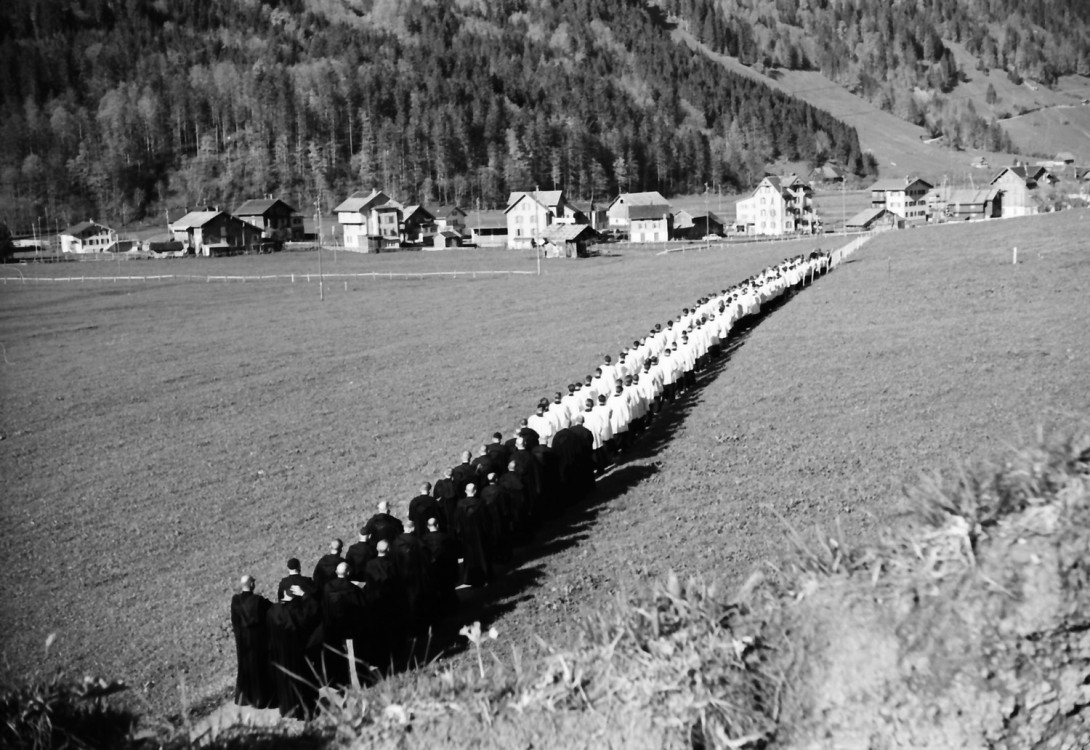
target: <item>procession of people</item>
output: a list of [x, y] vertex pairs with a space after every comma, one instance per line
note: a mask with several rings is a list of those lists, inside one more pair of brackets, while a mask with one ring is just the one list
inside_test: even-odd
[[259, 595], [254, 577], [243, 575], [229, 609], [239, 659], [234, 701], [240, 705], [279, 709], [283, 717], [308, 718], [316, 710], [319, 687], [369, 684], [389, 670], [405, 667], [435, 624], [458, 614], [458, 588], [487, 586], [513, 561], [515, 548], [529, 544], [544, 523], [587, 498], [599, 476], [639, 443], [640, 437], [669, 406], [697, 383], [697, 376], [721, 355], [737, 323], [830, 270], [830, 255], [818, 251], [783, 261], [734, 286], [701, 298], [664, 324], [657, 324], [614, 354], [605, 354], [592, 373], [541, 400], [508, 436], [496, 432], [474, 452], [466, 450], [442, 478], [422, 484], [400, 518], [384, 500], [358, 530], [358, 539], [346, 549], [343, 540], [334, 538], [307, 577], [298, 558], [287, 560], [287, 575], [278, 583], [275, 602]]

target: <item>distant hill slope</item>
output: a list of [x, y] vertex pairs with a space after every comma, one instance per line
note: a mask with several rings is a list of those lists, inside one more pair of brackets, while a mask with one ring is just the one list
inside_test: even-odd
[[658, 6], [623, 0], [564, 0], [558, 3], [426, 3], [415, 0], [277, 0], [255, 4], [216, 0], [133, 4], [124, 12], [106, 0], [12, 0], [0, 7], [0, 163], [9, 210], [26, 223], [45, 213], [90, 215], [116, 222], [143, 213], [162, 214], [162, 203], [232, 206], [257, 194], [276, 193], [298, 207], [334, 204], [336, 195], [379, 185], [401, 200], [502, 206], [510, 190], [563, 187], [571, 197], [602, 201], [622, 190], [656, 189], [666, 194], [702, 190], [705, 183], [748, 187], [771, 159], [836, 160], [863, 175], [868, 167], [854, 130], [821, 110], [714, 64], [671, 39], [669, 21]]

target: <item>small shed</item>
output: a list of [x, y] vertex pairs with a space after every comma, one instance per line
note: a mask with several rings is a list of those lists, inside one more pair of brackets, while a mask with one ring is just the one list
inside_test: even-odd
[[452, 248], [461, 246], [462, 238], [461, 233], [451, 229], [444, 229], [436, 232], [433, 237], [430, 245], [431, 249], [439, 250]]
[[573, 258], [578, 257], [588, 257], [589, 253], [588, 248], [596, 236], [596, 232], [587, 224], [555, 224], [546, 228], [542, 234], [540, 242], [546, 258], [561, 257]]
[[848, 231], [881, 231], [898, 228], [901, 218], [884, 208], [870, 208], [862, 211], [847, 221], [845, 226]]

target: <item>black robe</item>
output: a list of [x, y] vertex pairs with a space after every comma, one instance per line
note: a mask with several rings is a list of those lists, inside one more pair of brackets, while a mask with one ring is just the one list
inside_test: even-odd
[[[552, 448], [557, 461], [558, 487], [558, 506], [567, 507], [580, 501], [586, 496], [593, 485], [593, 439], [589, 431], [578, 425], [571, 428], [566, 428], [557, 432], [552, 442]], [[586, 432], [585, 436], [579, 432]]]
[[422, 538], [427, 532], [427, 519], [435, 517], [441, 529], [447, 528], [447, 520], [444, 515], [443, 510], [438, 500], [428, 495], [419, 495], [411, 500], [408, 507], [408, 516], [414, 523], [416, 535]]
[[403, 524], [399, 519], [387, 513], [377, 513], [368, 520], [364, 527], [365, 532], [370, 535], [368, 543], [374, 548], [380, 540], [391, 541], [404, 532]]
[[271, 679], [269, 657], [269, 641], [266, 618], [271, 603], [264, 597], [246, 591], [233, 595], [230, 608], [231, 622], [236, 644], [238, 667], [234, 699], [237, 705], [267, 708], [272, 704], [274, 688]]
[[559, 463], [556, 455], [552, 448], [540, 444], [532, 450], [532, 454], [537, 462], [538, 466], [539, 488], [539, 495], [536, 505], [536, 510], [539, 518], [554, 518], [559, 516], [563, 509], [560, 490], [559, 471]]
[[443, 528], [447, 531], [452, 531], [456, 512], [458, 497], [458, 493], [453, 481], [451, 478], [445, 478], [437, 481], [433, 488], [433, 495], [440, 504], [443, 511], [443, 516], [447, 525]]
[[321, 592], [328, 581], [336, 578], [336, 569], [339, 564], [344, 561], [341, 556], [331, 553], [327, 553], [320, 558], [316, 564], [312, 578], [317, 591]]
[[483, 501], [479, 496], [463, 498], [459, 501], [455, 525], [455, 531], [464, 551], [464, 569], [463, 582], [471, 586], [481, 586], [492, 580], [494, 575], [491, 560], [488, 553], [489, 538], [488, 529], [488, 513]]
[[404, 633], [406, 610], [404, 589], [395, 564], [390, 556], [372, 558], [366, 565], [364, 594], [368, 615], [366, 658], [374, 666], [381, 669], [387, 668], [397, 652]]
[[375, 556], [374, 545], [367, 541], [357, 541], [348, 548], [345, 555], [345, 560], [349, 565], [349, 578], [353, 581], [363, 581], [366, 562]]
[[460, 546], [454, 535], [443, 531], [428, 532], [423, 540], [429, 556], [430, 574], [435, 603], [433, 609], [437, 616], [450, 614], [457, 610], [458, 600], [455, 592], [459, 582], [460, 573], [458, 560], [462, 555]]
[[298, 573], [294, 573], [281, 579], [278, 586], [277, 597], [277, 601], [283, 600], [285, 593], [290, 593], [291, 586], [297, 586], [302, 589], [305, 595], [314, 595], [319, 591], [313, 580], [313, 579], [302, 575]]
[[502, 473], [506, 471], [510, 456], [511, 451], [504, 443], [490, 443], [485, 448], [487, 455], [491, 457], [495, 466], [499, 467], [498, 473]]
[[358, 640], [361, 635], [364, 618], [364, 598], [361, 590], [347, 578], [335, 578], [327, 583], [323, 591], [322, 606], [323, 633], [325, 650], [323, 654], [324, 675], [330, 685], [346, 685], [349, 680], [346, 639]]
[[317, 598], [310, 596], [285, 603], [275, 603], [268, 609], [267, 620], [270, 642], [270, 657], [275, 694], [275, 703], [283, 717], [307, 719], [313, 715], [317, 701], [317, 679], [313, 660], [308, 657], [307, 646], [320, 621]]
[[452, 478], [456, 492], [456, 497], [463, 497], [465, 494], [465, 489], [467, 484], [475, 481], [476, 477], [475, 467], [469, 462], [465, 462], [456, 466], [452, 470]]
[[431, 620], [431, 581], [428, 550], [419, 536], [405, 533], [391, 543], [390, 552], [395, 564], [397, 572], [404, 590], [407, 624], [410, 633], [417, 636], [424, 635]]

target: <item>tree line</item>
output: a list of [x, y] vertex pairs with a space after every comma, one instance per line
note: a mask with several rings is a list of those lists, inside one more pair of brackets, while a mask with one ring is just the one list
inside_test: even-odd
[[60, 224], [95, 216], [127, 221], [174, 206], [232, 205], [244, 199], [273, 192], [305, 211], [332, 206], [351, 190], [380, 186], [403, 200], [498, 208], [512, 189], [564, 189], [572, 198], [605, 202], [618, 192], [656, 189], [666, 194], [747, 188], [761, 178], [765, 164], [778, 159], [836, 162], [859, 174], [874, 173], [874, 161], [860, 151], [856, 130], [822, 111], [726, 70], [671, 39], [669, 26], [657, 8], [628, 0], [566, 0], [544, 4], [523, 0], [450, 4], [405, 0], [356, 16], [346, 7], [291, 0], [173, 0], [169, 3], [140, 0], [11, 0], [0, 12], [0, 135], [7, 146], [0, 158], [0, 178], [13, 227], [45, 214]]

